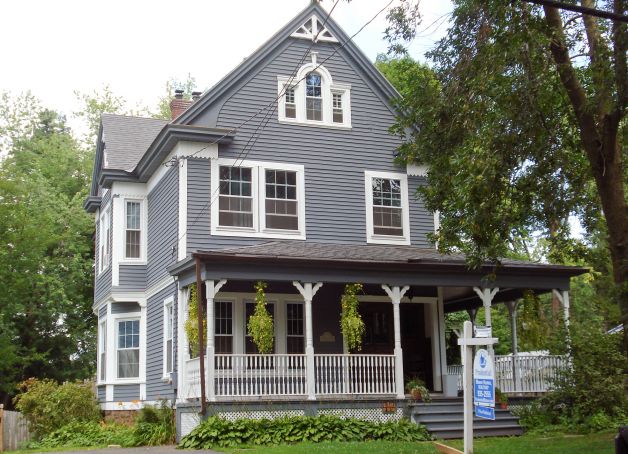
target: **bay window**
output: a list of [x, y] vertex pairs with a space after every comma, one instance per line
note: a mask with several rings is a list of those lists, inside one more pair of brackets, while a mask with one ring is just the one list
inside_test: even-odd
[[140, 318], [124, 319], [117, 321], [117, 377], [120, 379], [139, 378], [140, 344]]

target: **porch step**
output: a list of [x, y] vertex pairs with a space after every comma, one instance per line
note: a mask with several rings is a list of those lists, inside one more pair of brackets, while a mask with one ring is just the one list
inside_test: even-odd
[[[462, 399], [440, 399], [431, 403], [409, 404], [411, 418], [413, 422], [424, 425], [435, 438], [442, 439], [463, 438], [463, 426], [464, 416]], [[523, 430], [519, 424], [519, 418], [515, 416], [507, 409], [495, 409], [496, 420], [492, 421], [478, 418], [474, 418], [474, 436], [480, 437], [493, 436], [514, 436], [523, 434]]]

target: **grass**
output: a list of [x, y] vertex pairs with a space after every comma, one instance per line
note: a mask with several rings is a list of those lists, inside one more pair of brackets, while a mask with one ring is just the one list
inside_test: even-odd
[[[517, 454], [521, 453], [542, 454], [611, 454], [615, 453], [614, 444], [614, 437], [617, 432], [608, 432], [583, 435], [566, 435], [556, 436], [526, 435], [519, 437], [510, 437], [474, 439], [474, 454]], [[462, 451], [463, 445], [462, 440], [452, 440], [445, 443]]]
[[421, 443], [410, 442], [370, 441], [372, 442], [334, 442], [312, 443], [300, 443], [292, 445], [266, 446], [243, 449], [228, 449], [222, 448], [217, 450], [230, 453], [247, 454], [351, 454], [359, 453], [362, 454], [437, 454], [438, 452], [430, 442], [419, 442]]

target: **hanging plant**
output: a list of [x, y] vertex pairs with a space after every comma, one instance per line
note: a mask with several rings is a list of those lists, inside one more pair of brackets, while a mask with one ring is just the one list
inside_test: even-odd
[[341, 321], [341, 330], [349, 351], [360, 351], [362, 346], [362, 339], [365, 332], [365, 326], [361, 316], [358, 311], [358, 299], [357, 294], [362, 291], [363, 285], [355, 282], [354, 284], [347, 284], [341, 299], [341, 306], [342, 310]]
[[253, 315], [250, 316], [247, 326], [248, 331], [251, 336], [254, 343], [257, 347], [259, 352], [263, 354], [272, 353], [274, 341], [274, 321], [267, 309], [267, 301], [265, 293], [266, 283], [259, 280], [255, 285], [256, 292], [255, 301], [255, 309]]
[[[190, 358], [195, 358], [199, 356], [199, 341], [198, 318], [198, 309], [199, 299], [196, 284], [192, 284], [189, 289], [188, 312], [188, 317], [184, 326], [189, 345]], [[205, 349], [207, 338], [207, 321], [205, 317], [203, 317], [203, 344]]]

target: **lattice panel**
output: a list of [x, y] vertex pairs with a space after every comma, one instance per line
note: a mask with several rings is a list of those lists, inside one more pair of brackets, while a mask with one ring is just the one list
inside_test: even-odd
[[305, 415], [304, 410], [267, 410], [245, 411], [234, 411], [222, 412], [216, 413], [219, 417], [229, 421], [234, 421], [240, 419], [274, 419], [284, 417], [301, 416]]
[[344, 419], [351, 418], [374, 422], [398, 421], [403, 418], [403, 411], [401, 408], [397, 408], [393, 413], [384, 413], [381, 408], [336, 408], [334, 409], [320, 409], [317, 414], [324, 415], [328, 415], [337, 416]]
[[180, 429], [181, 431], [180, 436], [183, 437], [190, 433], [200, 422], [200, 417], [197, 413], [191, 412], [189, 413], [181, 413], [180, 420]]

